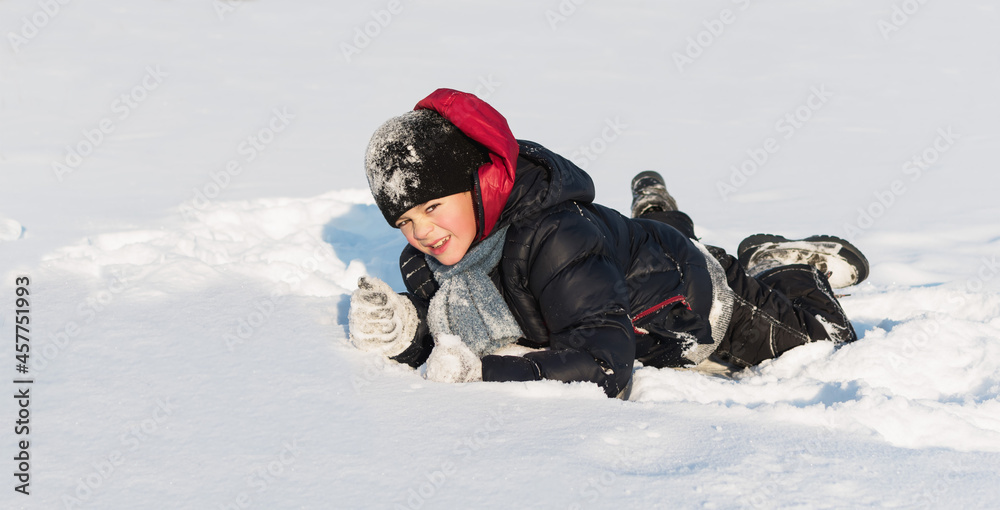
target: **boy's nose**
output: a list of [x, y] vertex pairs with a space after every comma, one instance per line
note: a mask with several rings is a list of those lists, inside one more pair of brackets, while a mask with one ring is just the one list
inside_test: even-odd
[[428, 221], [420, 221], [414, 220], [414, 237], [420, 240], [427, 238], [433, 230], [433, 224]]

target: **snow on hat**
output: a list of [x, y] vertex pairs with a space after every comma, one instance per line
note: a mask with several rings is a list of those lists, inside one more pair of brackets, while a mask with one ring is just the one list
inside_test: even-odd
[[377, 129], [370, 140], [366, 153], [365, 166], [371, 191], [387, 222], [394, 227], [398, 218], [412, 207], [437, 198], [474, 190], [473, 176], [476, 170], [490, 161], [489, 150], [470, 139], [450, 122], [436, 112], [423, 108], [390, 119]]

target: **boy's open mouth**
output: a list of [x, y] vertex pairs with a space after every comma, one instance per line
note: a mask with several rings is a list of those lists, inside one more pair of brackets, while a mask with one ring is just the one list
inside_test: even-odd
[[436, 253], [439, 253], [447, 242], [450, 240], [450, 236], [446, 236], [434, 244], [427, 247]]

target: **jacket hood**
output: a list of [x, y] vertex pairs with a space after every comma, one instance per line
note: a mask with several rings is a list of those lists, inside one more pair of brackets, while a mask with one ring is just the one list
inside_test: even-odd
[[505, 225], [565, 202], [592, 203], [595, 197], [595, 188], [592, 178], [575, 164], [563, 157], [534, 142], [519, 139], [520, 153], [517, 170], [517, 178], [501, 217], [500, 224]]
[[435, 111], [454, 125], [467, 136], [485, 147], [490, 152], [490, 161], [478, 169], [478, 187], [475, 191], [478, 196], [482, 216], [479, 240], [485, 239], [494, 229], [503, 211], [514, 185], [519, 148], [505, 118], [491, 106], [474, 95], [447, 88], [440, 88], [416, 104], [414, 110], [427, 109]]

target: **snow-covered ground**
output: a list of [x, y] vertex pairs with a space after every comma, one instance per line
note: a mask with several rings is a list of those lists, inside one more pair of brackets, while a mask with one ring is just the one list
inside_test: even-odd
[[[1000, 498], [1000, 210], [996, 202], [1000, 104], [1000, 14], [993, 2], [722, 0], [703, 2], [490, 1], [476, 2], [210, 0], [132, 1], [6, 0], [0, 11], [0, 325], [4, 332], [0, 369], [8, 396], [30, 387], [30, 434], [16, 434], [20, 400], [7, 397], [0, 406], [0, 458], [5, 475], [0, 508], [994, 508]], [[450, 385], [426, 382], [416, 372], [354, 349], [346, 340], [347, 303], [359, 275], [375, 274], [401, 290], [396, 260], [403, 241], [371, 203], [362, 168], [365, 144], [376, 127], [440, 86], [476, 92], [506, 115], [516, 136], [542, 143], [574, 160], [596, 178], [599, 202], [627, 211], [629, 178], [640, 169], [658, 168], [707, 243], [734, 249], [743, 236], [761, 231], [797, 236], [825, 233], [851, 238], [872, 261], [872, 276], [842, 301], [863, 339], [846, 347], [810, 344], [730, 379], [693, 372], [637, 368], [633, 401], [610, 400], [595, 386], [554, 382]], [[30, 280], [30, 372], [15, 372], [16, 278]], [[29, 440], [29, 496], [15, 492], [22, 440]]]

